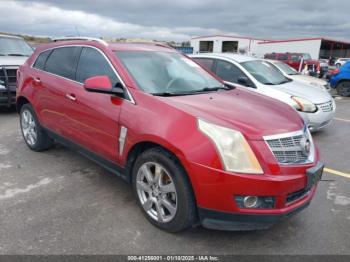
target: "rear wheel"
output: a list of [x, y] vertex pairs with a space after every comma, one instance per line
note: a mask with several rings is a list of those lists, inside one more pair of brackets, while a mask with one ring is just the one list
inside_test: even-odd
[[39, 123], [36, 115], [31, 105], [30, 104], [26, 104], [22, 106], [20, 113], [20, 124], [23, 137], [26, 143], [31, 150], [37, 151], [41, 151], [49, 149], [53, 145], [53, 140], [46, 134], [45, 130], [41, 127]]
[[350, 96], [350, 81], [343, 81], [339, 83], [338, 83], [336, 87], [337, 93], [338, 95], [346, 97]]
[[137, 159], [133, 168], [133, 188], [139, 204], [148, 220], [157, 227], [169, 232], [177, 232], [185, 229], [193, 225], [196, 215], [196, 210], [194, 198], [191, 186], [184, 169], [173, 155], [161, 148], [152, 148], [142, 153]]

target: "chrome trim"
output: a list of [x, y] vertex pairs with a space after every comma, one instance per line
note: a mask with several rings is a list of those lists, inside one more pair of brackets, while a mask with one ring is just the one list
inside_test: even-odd
[[102, 54], [104, 58], [105, 58], [115, 74], [122, 84], [122, 86], [125, 90], [129, 98], [130, 99], [120, 98], [131, 103], [136, 104], [136, 103], [131, 94], [129, 90], [109, 59], [105, 54], [103, 51], [96, 47], [88, 45], [77, 45], [73, 44], [75, 45], [65, 45], [54, 47], [48, 48], [44, 50], [43, 50], [39, 53], [38, 54], [35, 59], [31, 64], [30, 66], [32, 69], [47, 73], [54, 76], [59, 77], [72, 82], [76, 83], [80, 85], [83, 85], [83, 83], [64, 77], [55, 74], [33, 67], [36, 61], [40, 55], [44, 52], [60, 48], [71, 47], [85, 47], [92, 48], [96, 50]]
[[52, 39], [53, 42], [64, 41], [84, 40], [89, 41], [94, 41], [104, 44], [106, 46], [108, 46], [108, 43], [107, 42], [103, 40], [98, 38], [88, 37], [64, 37], [60, 38], [56, 38]]
[[[313, 163], [315, 159], [315, 148], [312, 136], [310, 130], [309, 130], [306, 125], [302, 130], [291, 132], [273, 135], [267, 136], [263, 136], [263, 138], [267, 146], [275, 158], [277, 162], [281, 165], [300, 165]], [[307, 159], [308, 160], [303, 163], [284, 163], [278, 162], [278, 161], [273, 151], [273, 148], [271, 148], [267, 141], [270, 140], [280, 139], [302, 135], [304, 138], [304, 134], [307, 134], [307, 137], [310, 141], [310, 151], [309, 155]], [[288, 148], [294, 150], [297, 148], [291, 148]]]
[[122, 156], [124, 148], [126, 138], [127, 134], [127, 130], [129, 129], [125, 128], [127, 127], [121, 126], [120, 130], [119, 141], [119, 155]]

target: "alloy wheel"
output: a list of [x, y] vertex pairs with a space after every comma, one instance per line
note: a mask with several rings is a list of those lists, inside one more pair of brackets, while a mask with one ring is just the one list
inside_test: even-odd
[[139, 169], [136, 178], [136, 186], [137, 194], [143, 208], [148, 215], [153, 219], [160, 223], [165, 223], [169, 222], [174, 219], [177, 211], [177, 195], [175, 185], [171, 177], [165, 168], [161, 165], [157, 163], [153, 162], [147, 162], [142, 165]]
[[34, 117], [30, 111], [29, 110], [25, 110], [22, 112], [21, 119], [21, 127], [24, 139], [30, 146], [34, 146], [37, 141], [37, 130], [36, 123]]

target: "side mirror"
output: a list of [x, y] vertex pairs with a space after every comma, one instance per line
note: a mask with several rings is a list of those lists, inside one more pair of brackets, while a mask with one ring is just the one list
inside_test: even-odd
[[101, 75], [103, 76], [97, 76], [91, 77], [85, 80], [84, 85], [85, 90], [89, 92], [108, 94], [120, 95], [124, 93], [124, 91], [121, 85], [117, 83], [116, 87], [113, 87], [111, 82], [108, 76], [107, 76]]
[[246, 86], [251, 86], [250, 82], [248, 78], [249, 77], [244, 76], [240, 76], [237, 80], [238, 84], [240, 84]]

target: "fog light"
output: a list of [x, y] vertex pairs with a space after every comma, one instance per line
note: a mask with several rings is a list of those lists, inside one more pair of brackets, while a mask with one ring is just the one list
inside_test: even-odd
[[240, 208], [247, 208], [252, 209], [256, 208], [265, 209], [270, 209], [275, 207], [275, 198], [271, 196], [235, 196], [236, 203], [239, 209]]
[[244, 207], [249, 208], [253, 208], [257, 206], [258, 202], [258, 197], [254, 196], [246, 196], [245, 198], [244, 196], [243, 203]]

